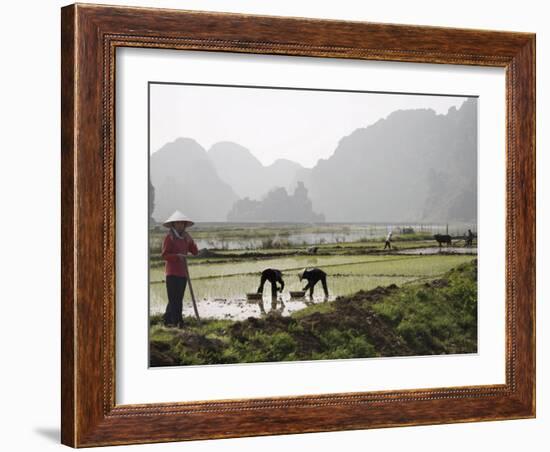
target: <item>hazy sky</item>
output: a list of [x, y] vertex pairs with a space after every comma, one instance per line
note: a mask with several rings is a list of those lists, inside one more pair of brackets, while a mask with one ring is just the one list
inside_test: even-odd
[[150, 128], [151, 152], [155, 152], [165, 144], [179, 137], [193, 138], [207, 150], [214, 144], [221, 141], [232, 141], [249, 149], [265, 166], [280, 158], [290, 159], [308, 167], [314, 166], [319, 159], [329, 157], [334, 151], [340, 139], [361, 127], [365, 127], [399, 109], [430, 108], [441, 114], [445, 114], [451, 106], [460, 107], [466, 98], [462, 97], [315, 91], [176, 85], [166, 85], [152, 84], [150, 88]]

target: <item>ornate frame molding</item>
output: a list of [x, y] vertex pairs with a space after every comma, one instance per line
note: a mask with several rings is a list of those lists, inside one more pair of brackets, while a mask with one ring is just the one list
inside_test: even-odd
[[[533, 34], [240, 15], [84, 5], [76, 4], [62, 9], [62, 310], [62, 442], [73, 447], [259, 435], [533, 417], [535, 412], [535, 39]], [[115, 68], [117, 47], [140, 47], [288, 55], [505, 67], [506, 73], [507, 142], [506, 259], [506, 384], [500, 385], [286, 397], [138, 405], [115, 405], [115, 133]]]

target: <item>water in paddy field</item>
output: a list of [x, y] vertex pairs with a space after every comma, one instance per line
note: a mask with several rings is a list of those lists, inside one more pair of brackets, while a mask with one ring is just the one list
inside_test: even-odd
[[[314, 299], [290, 299], [289, 291], [301, 291], [307, 283], [297, 277], [306, 266], [322, 268], [328, 274], [329, 302], [338, 296], [352, 295], [361, 290], [368, 290], [392, 284], [401, 285], [436, 278], [461, 263], [471, 261], [477, 253], [477, 247], [462, 247], [463, 240], [453, 241], [453, 246], [438, 248], [432, 234], [449, 232], [453, 237], [463, 237], [470, 225], [440, 225], [333, 224], [251, 224], [213, 223], [197, 225], [190, 231], [199, 248], [213, 250], [213, 255], [189, 259], [189, 267], [201, 317], [236, 320], [261, 316], [273, 309], [284, 315], [289, 315], [314, 303], [324, 303], [324, 296], [321, 284], [316, 285]], [[150, 284], [149, 310], [151, 314], [163, 313], [167, 304], [163, 261], [160, 255], [160, 247], [166, 232], [164, 228], [156, 228], [150, 235], [151, 264], [149, 276]], [[274, 307], [271, 302], [271, 288], [268, 282], [264, 288], [263, 305], [247, 301], [247, 293], [256, 293], [260, 280], [260, 273], [267, 268], [275, 268], [282, 271], [286, 287]], [[390, 229], [400, 240], [393, 243], [395, 250], [383, 251], [384, 238]], [[184, 303], [184, 316], [194, 316], [188, 287]], [[319, 245], [319, 253], [310, 253], [307, 247]], [[420, 235], [410, 237], [412, 232]]]
[[[264, 286], [263, 310], [258, 302], [249, 303], [246, 299], [246, 294], [257, 290], [261, 270], [277, 262], [285, 281], [285, 290], [279, 295], [277, 305], [273, 307], [283, 315], [289, 315], [314, 303], [324, 303], [324, 296], [320, 282], [315, 288], [314, 299], [290, 299], [289, 291], [303, 290], [306, 281], [299, 282], [298, 271], [311, 256], [300, 256], [299, 257], [274, 259], [272, 263], [266, 259], [239, 262], [190, 265], [190, 272], [201, 318], [210, 318], [239, 320], [251, 317], [260, 317], [272, 309], [269, 282]], [[329, 293], [329, 302], [337, 296], [353, 294], [360, 290], [368, 290], [392, 284], [401, 285], [437, 277], [461, 263], [471, 261], [475, 256], [458, 254], [450, 255], [437, 255], [329, 256], [314, 257], [317, 265], [326, 271]], [[156, 314], [164, 312], [167, 302], [166, 290], [162, 275], [162, 269], [152, 274], [150, 289], [150, 314]], [[184, 298], [184, 316], [194, 316], [188, 288]]]
[[[210, 318], [239, 320], [251, 317], [259, 317], [272, 310], [271, 289], [269, 282], [264, 288], [263, 307], [256, 301], [252, 302], [247, 301], [246, 292], [255, 292], [259, 281], [257, 277], [242, 278], [237, 276], [235, 277], [222, 277], [210, 281], [200, 280], [193, 282], [193, 286], [201, 317]], [[366, 290], [395, 283], [401, 283], [415, 279], [414, 277], [387, 277], [354, 275], [350, 274], [329, 278], [329, 301], [333, 300], [337, 295], [351, 294], [356, 292], [362, 288]], [[282, 315], [289, 315], [314, 303], [324, 303], [324, 294], [320, 282], [315, 288], [313, 300], [308, 295], [301, 299], [294, 299], [290, 297], [289, 291], [299, 290], [303, 288], [298, 284], [288, 284], [292, 288], [286, 289], [277, 297], [278, 301], [276, 308]], [[166, 307], [167, 301], [165, 284], [151, 284], [150, 294], [151, 314], [162, 313]], [[184, 315], [194, 316], [189, 290], [184, 297]]]
[[[273, 304], [270, 295], [264, 296], [262, 303], [258, 302], [247, 302], [246, 298], [224, 299], [209, 299], [197, 300], [199, 312], [202, 318], [230, 319], [231, 320], [243, 320], [250, 317], [260, 317], [272, 311], [275, 311], [283, 315], [289, 315], [306, 307], [311, 305], [325, 302], [324, 296], [315, 296], [312, 302], [309, 298], [299, 299], [291, 299], [288, 293], [278, 297], [276, 303]], [[193, 317], [194, 313], [190, 299], [184, 302], [183, 315]], [[334, 297], [330, 297], [328, 301], [332, 301]]]

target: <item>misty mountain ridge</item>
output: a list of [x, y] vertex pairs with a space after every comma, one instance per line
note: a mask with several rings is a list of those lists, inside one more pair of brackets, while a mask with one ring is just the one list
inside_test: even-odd
[[[310, 218], [313, 212], [331, 222], [475, 222], [477, 218], [477, 102], [470, 98], [459, 108], [451, 107], [446, 114], [438, 114], [431, 109], [398, 110], [366, 127], [357, 129], [340, 140], [330, 158], [320, 159], [313, 168], [305, 168], [292, 160], [280, 159], [265, 167], [248, 149], [234, 142], [218, 142], [207, 151], [193, 139], [181, 138], [164, 146], [151, 156], [151, 182], [155, 188], [155, 200], [154, 219], [161, 220], [166, 212], [179, 208], [200, 221], [225, 221], [229, 213], [232, 221], [241, 221], [236, 213], [244, 211], [243, 206], [253, 206], [258, 211], [265, 208], [256, 203], [241, 203], [238, 209], [233, 208], [238, 200], [265, 201], [272, 190], [283, 187], [289, 195], [301, 181], [311, 204], [306, 218]], [[296, 222], [303, 221], [304, 215], [296, 215]], [[189, 178], [185, 182], [176, 180], [182, 177]]]
[[315, 167], [299, 174], [309, 191], [314, 210], [323, 213], [328, 221], [343, 222], [451, 222], [455, 221], [475, 222], [477, 217], [477, 106], [475, 100], [469, 99], [458, 109], [451, 107], [446, 115], [437, 114], [433, 109], [399, 110], [367, 127], [358, 129], [341, 139], [332, 156], [319, 161]]
[[205, 149], [193, 139], [187, 138], [179, 138], [167, 144], [151, 155], [150, 160], [150, 180], [155, 190], [153, 216], [158, 221], [162, 221], [169, 216], [176, 210], [182, 210], [197, 221], [225, 221], [227, 213], [238, 198], [231, 186], [219, 178], [218, 174]]
[[208, 154], [221, 179], [230, 185], [241, 198], [249, 198], [255, 200], [259, 200], [275, 187], [282, 187], [290, 189], [294, 179], [294, 174], [297, 170], [302, 169], [301, 165], [287, 159], [277, 159], [270, 165], [265, 166], [254, 156], [250, 150], [236, 143], [230, 142], [220, 142], [215, 144], [209, 149]]

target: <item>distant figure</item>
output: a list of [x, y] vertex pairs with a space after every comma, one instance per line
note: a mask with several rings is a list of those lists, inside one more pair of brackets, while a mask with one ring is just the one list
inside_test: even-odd
[[391, 246], [392, 234], [393, 234], [391, 230], [387, 235], [385, 241], [384, 249], [385, 251], [388, 247], [391, 251]]
[[447, 244], [449, 246], [453, 245], [452, 244], [452, 239], [450, 235], [446, 234], [436, 234], [435, 233], [434, 238], [438, 243], [440, 248], [441, 248], [443, 243]]
[[313, 295], [315, 285], [321, 280], [326, 300], [329, 296], [328, 290], [326, 278], [327, 278], [327, 274], [319, 268], [313, 268], [311, 269], [305, 269], [299, 277], [301, 282], [304, 278], [308, 281], [306, 286], [302, 289], [305, 291], [309, 290], [311, 299]]
[[[268, 268], [263, 271], [261, 275], [261, 280], [260, 285], [258, 288], [257, 293], [263, 293], [263, 289], [266, 281], [269, 281], [271, 284], [271, 290], [272, 298], [276, 299], [277, 295], [277, 291], [283, 291], [284, 287], [284, 281], [280, 270]], [[276, 287], [278, 282], [280, 284], [280, 288]]]
[[468, 229], [468, 231], [465, 242], [465, 246], [467, 247], [471, 247], [473, 243], [474, 234], [472, 233], [471, 229]]
[[317, 254], [318, 248], [317, 246], [313, 246], [308, 248], [307, 247], [307, 252], [310, 254]]

